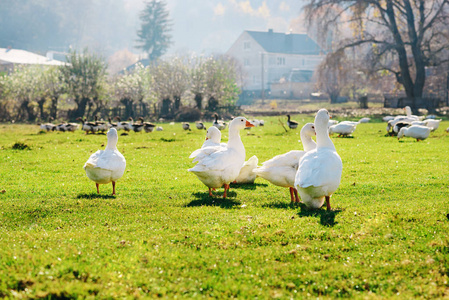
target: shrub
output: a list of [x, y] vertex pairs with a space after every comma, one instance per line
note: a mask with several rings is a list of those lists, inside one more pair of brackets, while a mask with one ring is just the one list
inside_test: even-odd
[[193, 122], [201, 119], [202, 115], [201, 111], [199, 109], [195, 108], [185, 107], [181, 107], [178, 111], [175, 116], [175, 121], [184, 122]]

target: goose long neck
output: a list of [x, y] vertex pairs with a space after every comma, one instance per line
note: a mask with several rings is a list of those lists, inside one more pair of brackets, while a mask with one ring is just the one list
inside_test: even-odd
[[301, 139], [304, 149], [304, 151], [308, 152], [309, 151], [316, 148], [316, 144], [313, 140], [312, 137], [302, 132], [300, 134]]
[[245, 149], [240, 137], [238, 129], [233, 127], [234, 126], [230, 126], [229, 129], [229, 139], [227, 144], [229, 149], [230, 148], [237, 150], [239, 153], [243, 153], [244, 157], [245, 155]]
[[105, 150], [117, 150], [117, 145], [118, 139], [116, 138], [109, 138], [106, 146]]
[[328, 148], [335, 149], [335, 147], [331, 139], [330, 139], [327, 125], [323, 125], [325, 126], [315, 126], [316, 128], [316, 132], [317, 148]]

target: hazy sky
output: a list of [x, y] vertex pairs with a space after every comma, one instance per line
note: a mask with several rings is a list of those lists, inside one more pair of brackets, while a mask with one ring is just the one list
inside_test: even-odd
[[[169, 53], [183, 53], [193, 51], [199, 53], [222, 53], [227, 51], [233, 43], [244, 30], [266, 31], [270, 28], [278, 32], [286, 32], [292, 29], [298, 33], [298, 27], [291, 28], [291, 22], [299, 17], [304, 1], [298, 0], [213, 0], [206, 1], [202, 0], [166, 0], [174, 24], [172, 33], [174, 44], [170, 49]], [[145, 0], [126, 0], [130, 10], [137, 12], [143, 9]], [[136, 17], [136, 27], [141, 23]]]

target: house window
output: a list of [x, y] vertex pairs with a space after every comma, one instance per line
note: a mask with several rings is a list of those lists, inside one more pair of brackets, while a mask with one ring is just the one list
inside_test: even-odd
[[248, 50], [251, 49], [251, 43], [249, 42], [244, 42], [244, 45], [243, 43], [244, 50]]
[[245, 58], [244, 61], [244, 66], [250, 66], [250, 62], [249, 59]]
[[277, 57], [277, 65], [285, 65], [285, 57]]

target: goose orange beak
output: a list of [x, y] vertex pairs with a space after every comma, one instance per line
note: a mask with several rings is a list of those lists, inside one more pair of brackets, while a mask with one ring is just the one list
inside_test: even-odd
[[248, 121], [246, 121], [246, 127], [254, 127], [254, 125]]

